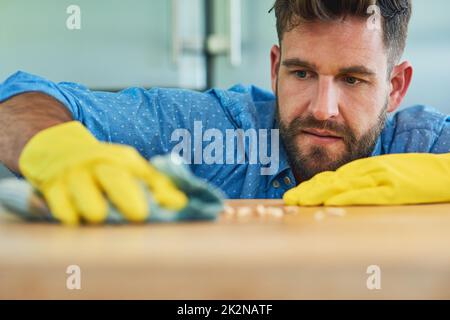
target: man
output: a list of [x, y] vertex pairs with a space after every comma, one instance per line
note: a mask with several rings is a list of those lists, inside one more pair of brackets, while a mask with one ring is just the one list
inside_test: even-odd
[[[171, 89], [144, 89], [132, 88], [119, 93], [93, 92], [78, 84], [66, 83], [56, 84], [36, 76], [18, 71], [0, 86], [1, 161], [12, 170], [23, 175], [44, 194], [55, 216], [65, 223], [77, 223], [81, 218], [93, 224], [104, 220], [106, 209], [103, 193], [132, 221], [142, 221], [146, 214], [145, 200], [135, 182], [137, 178], [146, 181], [159, 201], [168, 206], [182, 207], [186, 200], [167, 179], [148, 166], [128, 145], [135, 147], [144, 158], [173, 151], [180, 141], [172, 138], [179, 128], [195, 134], [204, 130], [215, 130], [209, 137], [194, 145], [194, 152], [183, 156], [195, 174], [220, 188], [231, 198], [284, 198], [287, 204], [298, 205], [409, 204], [450, 201], [450, 117], [429, 108], [418, 106], [401, 111], [391, 118], [386, 116], [397, 110], [408, 89], [413, 73], [411, 63], [399, 63], [404, 49], [412, 6], [409, 0], [350, 1], [301, 0], [276, 0], [274, 7], [280, 44], [271, 49], [272, 86], [275, 95], [257, 88], [237, 86], [229, 90], [211, 90], [205, 93]], [[268, 164], [233, 161], [203, 163], [196, 155], [213, 139], [230, 130], [270, 130], [272, 138], [279, 127], [281, 144], [275, 139], [268, 139], [277, 161], [275, 173], [263, 174]], [[375, 18], [369, 14], [375, 3], [382, 15]], [[244, 150], [246, 159], [251, 157], [251, 146]], [[215, 155], [229, 151], [215, 148]], [[192, 147], [191, 136], [185, 143]]]

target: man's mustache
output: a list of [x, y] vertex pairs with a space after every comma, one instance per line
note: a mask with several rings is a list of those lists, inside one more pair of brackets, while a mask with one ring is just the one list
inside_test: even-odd
[[357, 141], [356, 137], [351, 130], [346, 126], [342, 124], [332, 121], [327, 120], [323, 121], [322, 120], [318, 120], [312, 116], [308, 116], [305, 118], [297, 118], [292, 121], [289, 125], [288, 130], [288, 134], [292, 137], [304, 133], [303, 131], [311, 129], [325, 130], [330, 132], [334, 135], [341, 137], [345, 143], [349, 144], [353, 144]]

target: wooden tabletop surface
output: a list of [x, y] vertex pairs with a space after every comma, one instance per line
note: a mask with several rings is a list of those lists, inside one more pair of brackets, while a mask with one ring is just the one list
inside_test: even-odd
[[[4, 214], [0, 215], [0, 299], [85, 299], [350, 299], [450, 299], [450, 204], [422, 206], [378, 207], [354, 207], [341, 209], [303, 208], [280, 217], [245, 214], [250, 206], [253, 210], [259, 205], [282, 208], [281, 201], [252, 200], [248, 201], [230, 201], [227, 205], [240, 211], [239, 216], [223, 215], [215, 222], [135, 226], [118, 226], [69, 228], [53, 225], [24, 223]], [[81, 290], [68, 290], [66, 283], [69, 276], [66, 272], [69, 265], [78, 265], [81, 271]], [[381, 289], [369, 290], [367, 284], [368, 277], [380, 276]], [[379, 266], [379, 274], [367, 274], [369, 266]]]

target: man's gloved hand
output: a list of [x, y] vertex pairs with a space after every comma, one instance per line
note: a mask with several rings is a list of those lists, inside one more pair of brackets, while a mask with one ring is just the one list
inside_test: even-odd
[[340, 168], [335, 172], [324, 172], [284, 194], [284, 200], [287, 205], [318, 206], [320, 205], [333, 206], [370, 205], [396, 205], [417, 204], [450, 202], [450, 154], [435, 155], [431, 154], [395, 154], [363, 159], [350, 163]]
[[55, 218], [66, 224], [78, 224], [81, 218], [89, 223], [101, 223], [107, 218], [108, 204], [106, 198], [110, 200], [124, 216], [128, 220], [132, 222], [142, 222], [149, 216], [149, 205], [143, 189], [141, 181], [149, 187], [156, 201], [162, 206], [176, 210], [181, 209], [188, 203], [185, 194], [177, 189], [170, 179], [153, 168], [133, 147], [101, 143], [79, 122], [68, 122], [42, 131], [32, 138], [25, 147], [19, 160], [19, 165], [22, 175], [37, 189], [43, 194]]

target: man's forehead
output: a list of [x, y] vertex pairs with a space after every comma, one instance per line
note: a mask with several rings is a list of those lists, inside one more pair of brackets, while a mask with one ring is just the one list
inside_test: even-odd
[[313, 22], [303, 23], [288, 32], [284, 33], [282, 43], [282, 61], [296, 59], [306, 61], [319, 67], [326, 65], [337, 69], [357, 65], [371, 66], [374, 68], [379, 67], [387, 62], [387, 56], [382, 37], [382, 31], [368, 28], [364, 19], [356, 18], [348, 18], [343, 20], [328, 22]]

